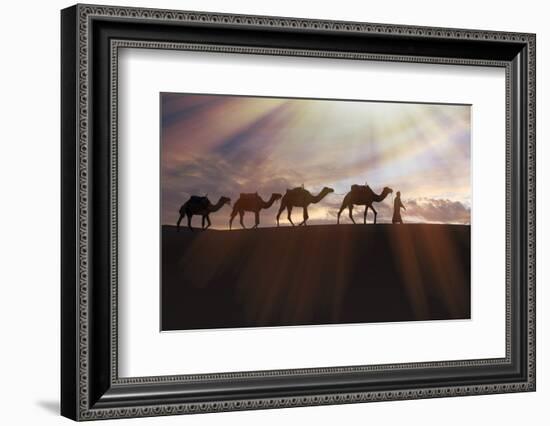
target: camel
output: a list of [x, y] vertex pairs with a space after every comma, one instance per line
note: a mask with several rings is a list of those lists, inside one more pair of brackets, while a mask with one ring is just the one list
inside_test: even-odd
[[255, 224], [252, 228], [257, 228], [260, 222], [260, 218], [259, 214], [261, 209], [267, 209], [271, 207], [275, 201], [281, 199], [282, 195], [277, 193], [273, 193], [267, 202], [262, 199], [257, 192], [247, 194], [241, 193], [239, 198], [235, 203], [230, 217], [229, 226], [231, 230], [233, 221], [236, 215], [239, 214], [241, 227], [246, 228], [243, 222], [243, 218], [246, 211], [255, 213]]
[[[212, 204], [206, 195], [205, 197], [197, 196], [191, 196], [179, 209], [180, 216], [177, 222], [177, 230], [179, 231], [181, 222], [184, 216], [187, 216], [188, 228], [193, 231], [191, 224], [192, 216], [194, 215], [198, 215], [202, 216], [202, 229], [207, 229], [212, 224], [208, 214], [216, 212], [222, 208], [226, 204], [230, 205], [231, 201], [228, 197], [221, 196], [216, 204]], [[207, 222], [207, 226], [205, 228], [205, 221]]]
[[351, 191], [346, 194], [343, 201], [337, 216], [337, 224], [339, 224], [342, 211], [347, 207], [349, 211], [349, 217], [355, 225], [355, 222], [352, 214], [354, 205], [365, 205], [364, 218], [364, 224], [366, 224], [367, 213], [369, 208], [374, 212], [374, 224], [376, 224], [377, 213], [373, 206], [373, 202], [381, 202], [385, 199], [387, 195], [393, 193], [392, 189], [388, 187], [384, 187], [381, 193], [379, 194], [374, 193], [368, 185], [351, 185]]
[[279, 219], [282, 212], [285, 208], [287, 211], [287, 217], [292, 226], [294, 226], [291, 216], [293, 207], [303, 207], [303, 221], [297, 226], [307, 225], [307, 221], [309, 217], [308, 212], [308, 206], [311, 204], [315, 204], [321, 201], [327, 194], [334, 192], [333, 188], [325, 187], [323, 188], [318, 195], [313, 195], [307, 190], [302, 187], [296, 187], [298, 188], [288, 189], [282, 198], [280, 208], [277, 215], [277, 226], [279, 226]]

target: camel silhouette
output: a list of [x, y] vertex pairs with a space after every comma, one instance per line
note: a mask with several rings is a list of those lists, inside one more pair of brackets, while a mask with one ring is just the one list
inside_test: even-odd
[[287, 217], [292, 226], [294, 226], [291, 216], [293, 207], [303, 207], [303, 221], [297, 226], [305, 225], [309, 217], [308, 212], [308, 206], [311, 204], [315, 204], [322, 200], [325, 196], [334, 191], [332, 188], [326, 187], [323, 188], [318, 195], [313, 195], [307, 190], [302, 187], [296, 187], [298, 188], [288, 189], [282, 198], [280, 207], [277, 216], [277, 226], [279, 226], [279, 219], [282, 212], [285, 208], [287, 211]]
[[[177, 222], [177, 229], [179, 232], [181, 221], [185, 215], [187, 219], [188, 228], [193, 232], [193, 229], [191, 224], [192, 216], [197, 215], [202, 216], [202, 229], [207, 229], [211, 224], [209, 214], [218, 211], [226, 204], [230, 205], [231, 199], [222, 195], [216, 204], [212, 204], [206, 196], [191, 196], [179, 209], [180, 216]], [[207, 226], [205, 228], [205, 221], [207, 222]]]
[[243, 222], [243, 218], [246, 211], [255, 213], [255, 224], [252, 228], [257, 228], [260, 222], [260, 210], [270, 208], [277, 200], [281, 199], [282, 195], [277, 193], [273, 193], [267, 202], [262, 199], [257, 193], [241, 193], [239, 198], [234, 205], [230, 216], [229, 227], [231, 230], [233, 221], [236, 215], [239, 214], [241, 227], [246, 228]]
[[339, 224], [342, 211], [347, 207], [349, 211], [349, 217], [354, 224], [356, 223], [353, 217], [353, 209], [354, 205], [365, 205], [364, 218], [364, 224], [366, 224], [367, 213], [369, 208], [374, 212], [374, 222], [376, 225], [377, 212], [373, 206], [373, 202], [380, 202], [384, 200], [388, 194], [393, 193], [392, 189], [388, 187], [384, 187], [381, 194], [377, 194], [367, 185], [351, 185], [351, 191], [346, 194], [338, 213], [337, 218], [337, 224]]

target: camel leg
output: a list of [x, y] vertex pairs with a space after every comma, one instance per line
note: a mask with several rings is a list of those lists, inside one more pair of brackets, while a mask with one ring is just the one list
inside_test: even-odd
[[247, 229], [246, 228], [243, 221], [244, 214], [245, 213], [241, 211], [240, 213], [239, 211], [240, 221], [241, 226], [243, 229]]
[[341, 223], [340, 222], [340, 217], [342, 212], [345, 208], [345, 207], [344, 203], [340, 208], [337, 215], [337, 224]]
[[304, 207], [303, 210], [303, 221], [298, 225], [300, 226], [304, 225], [305, 227], [307, 224], [307, 220], [309, 217], [307, 209], [307, 207]]
[[211, 226], [211, 221], [209, 217], [209, 215], [206, 216], [207, 225], [204, 229], [206, 230], [207, 229]]
[[374, 224], [376, 224], [377, 214], [377, 212], [372, 205], [370, 207], [374, 214]]
[[234, 219], [237, 214], [237, 211], [235, 210], [233, 210], [230, 216], [230, 218], [229, 225], [231, 231], [232, 228], [232, 224]]
[[257, 228], [259, 226], [260, 220], [259, 216], [259, 212], [255, 212], [255, 223], [254, 228]]
[[192, 232], [193, 230], [193, 229], [191, 225], [192, 214], [191, 216], [191, 214], [187, 214], [187, 221], [188, 227]]
[[184, 216], [183, 214], [180, 214], [179, 218], [177, 222], [177, 230], [179, 233], [180, 228], [180, 224]]
[[367, 215], [368, 209], [368, 205], [366, 208], [365, 206], [364, 215], [364, 224], [366, 224]]
[[351, 220], [354, 223], [352, 224], [356, 224], [355, 220], [354, 222], [353, 213], [353, 205], [350, 205], [348, 208], [349, 212], [349, 216]]
[[293, 209], [292, 206], [288, 206], [287, 209], [287, 215], [288, 219], [292, 226], [296, 226], [295, 225], [292, 220], [291, 216], [292, 210]]
[[206, 216], [202, 216], [201, 226], [201, 230], [202, 228], [204, 231], [205, 225], [205, 220]]
[[281, 203], [279, 210], [276, 217], [277, 225], [278, 228], [279, 226], [279, 219], [281, 214], [284, 210], [286, 206], [285, 205], [284, 203]]

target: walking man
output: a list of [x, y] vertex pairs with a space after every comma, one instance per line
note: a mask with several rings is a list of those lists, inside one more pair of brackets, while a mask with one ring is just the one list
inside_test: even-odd
[[399, 190], [396, 194], [396, 197], [394, 201], [394, 208], [392, 222], [394, 224], [398, 223], [403, 224], [403, 221], [401, 217], [400, 209], [402, 208], [406, 210], [405, 206], [402, 204], [400, 196], [401, 194]]

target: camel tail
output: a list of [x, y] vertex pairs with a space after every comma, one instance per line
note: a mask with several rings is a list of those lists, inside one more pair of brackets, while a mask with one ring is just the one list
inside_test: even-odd
[[185, 203], [180, 207], [179, 212], [180, 215], [184, 215], [185, 214], [185, 210], [187, 205], [187, 202]]
[[340, 210], [341, 211], [348, 207], [349, 207], [351, 201], [350, 198], [351, 198], [349, 193], [347, 194], [346, 194], [342, 202], [342, 204]]
[[339, 224], [341, 214], [344, 209], [349, 207], [350, 203], [350, 193], [346, 194], [343, 200], [340, 208], [337, 215], [337, 224]]
[[180, 207], [179, 212], [179, 217], [176, 224], [177, 231], [179, 232], [181, 222], [185, 214], [185, 210], [187, 203], [185, 203]]
[[241, 203], [239, 198], [233, 205], [232, 210], [231, 216], [235, 216], [238, 212], [240, 208], [240, 205]]
[[231, 231], [232, 227], [232, 224], [234, 219], [238, 213], [239, 208], [240, 204], [238, 199], [234, 204], [230, 215], [229, 224], [229, 228]]
[[287, 191], [283, 197], [282, 197], [277, 215], [276, 214], [276, 219], [277, 227], [279, 227], [280, 221], [280, 216], [283, 211], [287, 208], [287, 199], [288, 189]]
[[287, 195], [283, 196], [280, 203], [279, 212], [281, 212], [286, 209], [288, 204], [288, 200], [287, 200], [286, 196]]

